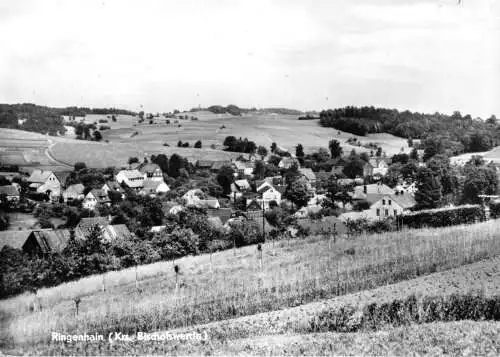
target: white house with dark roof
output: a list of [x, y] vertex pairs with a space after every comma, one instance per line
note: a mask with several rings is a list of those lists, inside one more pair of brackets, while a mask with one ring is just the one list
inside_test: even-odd
[[161, 180], [155, 179], [148, 179], [144, 180], [143, 187], [139, 192], [139, 194], [145, 195], [149, 195], [153, 197], [159, 194], [165, 193], [169, 191], [170, 191], [170, 189], [168, 185], [163, 181], [163, 177], [162, 176]]
[[141, 172], [136, 169], [132, 169], [134, 170], [121, 170], [116, 176], [116, 180], [119, 184], [124, 183], [129, 187], [134, 190], [138, 191], [143, 188], [144, 180], [144, 176]]
[[78, 184], [74, 184], [69, 186], [64, 190], [63, 195], [64, 202], [83, 199], [85, 197], [84, 195], [84, 191], [85, 187], [81, 184], [80, 183]]
[[159, 165], [152, 163], [144, 163], [140, 165], [139, 164], [138, 171], [143, 174], [144, 180], [160, 181], [162, 182], [164, 181], [163, 176], [163, 172], [160, 167]]
[[84, 199], [82, 203], [82, 207], [86, 209], [93, 210], [98, 206], [96, 205], [102, 205], [104, 204], [110, 206], [111, 202], [107, 194], [103, 191], [99, 189], [92, 189], [92, 190], [88, 192]]
[[56, 175], [52, 171], [42, 170], [34, 170], [31, 174], [27, 180], [29, 183], [29, 188], [35, 192], [48, 194], [52, 198], [60, 196], [61, 192], [61, 184]]

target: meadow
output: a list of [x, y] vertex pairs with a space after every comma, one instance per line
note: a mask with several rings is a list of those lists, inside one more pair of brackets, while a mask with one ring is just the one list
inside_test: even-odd
[[[412, 230], [391, 233], [359, 236], [353, 239], [340, 239], [334, 243], [327, 237], [313, 237], [303, 240], [269, 242], [263, 245], [262, 266], [255, 246], [193, 257], [185, 257], [174, 262], [180, 267], [178, 288], [172, 262], [164, 262], [138, 267], [139, 289], [135, 287], [135, 268], [85, 278], [79, 281], [39, 291], [37, 298], [28, 294], [0, 301], [0, 317], [3, 323], [1, 347], [19, 349], [28, 346], [48, 347], [49, 331], [72, 333], [94, 331], [105, 334], [114, 331], [128, 333], [169, 330], [224, 320], [220, 336], [244, 337], [249, 325], [233, 318], [268, 312], [279, 316], [279, 310], [297, 306], [295, 313], [282, 316], [272, 320], [279, 325], [269, 325], [267, 316], [265, 325], [251, 324], [260, 333], [269, 333], [277, 326], [293, 327], [300, 318], [311, 313], [306, 304], [364, 290], [376, 297], [385, 295], [376, 294], [370, 289], [458, 267], [485, 259], [497, 257], [500, 253], [500, 221], [491, 221], [473, 225], [434, 229]], [[430, 284], [415, 283], [402, 290], [404, 294], [421, 289], [453, 291], [455, 285], [462, 289], [461, 279], [472, 282], [463, 271], [453, 279], [449, 276], [440, 280], [432, 280]], [[493, 269], [492, 282], [483, 276], [479, 276], [488, 290], [495, 286], [498, 276]], [[74, 297], [80, 297], [79, 315], [75, 316]], [[34, 301], [43, 307], [41, 311], [29, 311]], [[317, 302], [314, 310], [326, 306], [324, 302]], [[103, 276], [107, 291], [102, 291]], [[496, 270], [497, 260], [492, 266]]]

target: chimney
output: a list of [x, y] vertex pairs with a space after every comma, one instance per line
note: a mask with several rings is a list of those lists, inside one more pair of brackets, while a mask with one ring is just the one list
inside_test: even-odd
[[363, 187], [363, 191], [366, 195], [367, 193], [367, 185], [364, 185]]

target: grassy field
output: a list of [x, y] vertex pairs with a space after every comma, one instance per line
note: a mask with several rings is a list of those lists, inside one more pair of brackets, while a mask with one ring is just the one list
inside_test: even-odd
[[[112, 331], [128, 333], [168, 330], [224, 320], [222, 332], [224, 336], [243, 337], [257, 332], [267, 334], [283, 325], [288, 329], [295, 326], [298, 319], [311, 315], [311, 310], [300, 305], [370, 289], [432, 273], [454, 268], [483, 259], [497, 257], [500, 253], [500, 221], [491, 221], [475, 225], [428, 230], [413, 230], [388, 234], [360, 236], [353, 240], [340, 240], [334, 244], [320, 237], [288, 242], [266, 243], [263, 248], [263, 265], [261, 270], [256, 249], [252, 246], [214, 254], [183, 258], [175, 262], [180, 266], [179, 290], [175, 284], [175, 275], [171, 261], [138, 267], [140, 291], [135, 288], [135, 270], [131, 269], [105, 274], [106, 292], [101, 291], [103, 276], [94, 276], [53, 288], [40, 290], [36, 302], [43, 307], [43, 311], [33, 312], [27, 308], [33, 304], [34, 296], [26, 294], [0, 302], [0, 311], [3, 324], [1, 346], [19, 349], [28, 346], [48, 347], [49, 331], [61, 331], [67, 333], [92, 331], [106, 334]], [[421, 281], [407, 285], [404, 294], [417, 291], [452, 291], [456, 288], [463, 289], [462, 279], [470, 287], [470, 281], [484, 281], [481, 287], [493, 291], [498, 284], [497, 260], [493, 265], [497, 271], [489, 271], [483, 267], [469, 275], [462, 271], [453, 278], [447, 276], [439, 281], [432, 279], [427, 285]], [[266, 315], [266, 324], [244, 323], [244, 319], [252, 319], [253, 314], [274, 311]], [[79, 316], [75, 317], [74, 297], [81, 297]], [[294, 307], [298, 310], [288, 315], [281, 315], [279, 310]], [[387, 295], [388, 289], [381, 294], [371, 291], [366, 292], [377, 298]], [[313, 310], [329, 305], [319, 301]], [[238, 320], [227, 320], [240, 316], [248, 316]], [[482, 274], [490, 274], [491, 281]]]
[[[372, 134], [362, 137], [328, 128], [320, 127], [317, 120], [299, 121], [296, 116], [265, 114], [251, 114], [239, 117], [213, 114], [208, 112], [193, 112], [185, 115], [196, 116], [199, 120], [169, 119], [171, 124], [166, 124], [167, 119], [162, 117], [153, 119], [154, 123], [149, 125], [149, 119], [140, 124], [137, 117], [122, 115], [117, 116], [116, 123], [104, 115], [93, 115], [86, 118], [85, 122], [108, 126], [112, 129], [102, 131], [103, 140], [108, 142], [98, 143], [74, 139], [74, 130], [69, 130], [65, 136], [51, 138], [41, 134], [8, 129], [0, 129], [0, 158], [2, 162], [21, 165], [55, 165], [63, 163], [72, 166], [75, 162], [84, 161], [88, 166], [95, 167], [120, 166], [125, 165], [129, 157], [164, 153], [168, 155], [179, 153], [193, 162], [202, 158], [208, 160], [226, 160], [240, 155], [211, 149], [212, 145], [219, 148], [227, 136], [245, 137], [269, 148], [272, 142], [277, 142], [279, 146], [294, 153], [296, 144], [301, 143], [307, 153], [322, 147], [327, 149], [329, 140], [336, 139], [340, 141], [346, 153], [354, 149], [359, 152], [370, 151], [362, 146], [353, 146], [346, 143], [347, 138], [357, 137], [361, 144], [373, 143], [382, 147], [389, 157], [401, 151], [410, 152], [406, 140], [389, 134]], [[202, 140], [203, 149], [176, 148], [178, 140], [189, 143], [192, 148], [197, 140]], [[99, 123], [100, 119], [108, 120], [108, 123]], [[163, 146], [166, 142], [170, 147]]]

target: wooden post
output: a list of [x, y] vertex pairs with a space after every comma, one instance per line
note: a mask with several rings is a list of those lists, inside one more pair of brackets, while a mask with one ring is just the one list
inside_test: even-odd
[[74, 298], [74, 299], [76, 311], [76, 316], [78, 316], [79, 310], [79, 305], [81, 301], [82, 300], [78, 297]]
[[105, 273], [103, 273], [102, 276], [102, 291], [104, 292], [106, 291], [105, 282]]
[[260, 243], [259, 243], [257, 247], [259, 258], [259, 267], [261, 271], [262, 269], [262, 265], [263, 267], [262, 260], [262, 247]]
[[139, 289], [138, 272], [138, 267], [136, 263], [135, 268], [135, 285], [136, 289]]
[[179, 289], [178, 283], [179, 267], [180, 266], [176, 265], [174, 266], [175, 278], [175, 288], [177, 294], [178, 291], [178, 287]]

